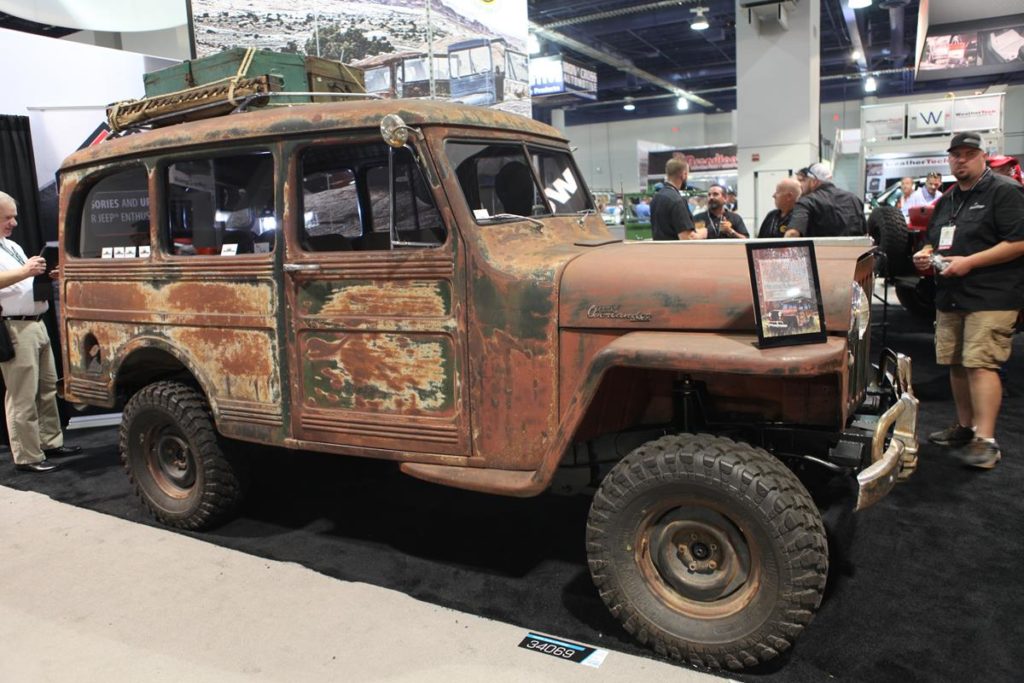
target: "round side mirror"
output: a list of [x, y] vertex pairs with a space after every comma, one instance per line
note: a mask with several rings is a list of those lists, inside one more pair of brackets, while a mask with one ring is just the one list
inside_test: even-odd
[[401, 117], [396, 114], [389, 114], [384, 116], [381, 122], [381, 133], [384, 140], [388, 145], [398, 148], [403, 147], [408, 141], [410, 129]]

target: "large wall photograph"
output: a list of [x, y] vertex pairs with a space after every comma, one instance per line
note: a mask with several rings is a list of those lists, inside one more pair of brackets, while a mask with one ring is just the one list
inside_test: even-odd
[[375, 0], [371, 2], [329, 0], [299, 3], [270, 0], [192, 0], [191, 7], [196, 56], [203, 57], [236, 47], [249, 47], [335, 59], [362, 70], [368, 91], [384, 97], [433, 97], [492, 107], [530, 116], [528, 64], [526, 49], [528, 28], [526, 0]]

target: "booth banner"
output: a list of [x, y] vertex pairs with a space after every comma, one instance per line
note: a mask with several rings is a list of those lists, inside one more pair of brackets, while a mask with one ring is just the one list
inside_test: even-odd
[[885, 178], [920, 177], [932, 171], [936, 171], [944, 173], [948, 172], [948, 158], [944, 155], [941, 156], [921, 156], [901, 158], [873, 159], [868, 159], [866, 163], [866, 172], [868, 176], [876, 176]]
[[995, 130], [1002, 129], [1002, 109], [1003, 99], [1002, 94], [954, 99], [952, 126], [953, 132], [970, 131]]
[[532, 58], [529, 63], [530, 83], [530, 96], [569, 95], [576, 98], [597, 99], [597, 72], [576, 63], [561, 55]]
[[663, 173], [667, 161], [672, 158], [679, 158], [688, 162], [690, 174], [708, 171], [734, 170], [738, 168], [737, 157], [737, 145], [719, 145], [706, 147], [651, 152], [648, 157], [648, 169], [651, 174], [658, 174]]
[[911, 103], [907, 104], [908, 130], [909, 137], [948, 133], [951, 129], [953, 100], [934, 101]]
[[901, 139], [905, 136], [906, 104], [893, 104], [890, 105], [866, 106], [862, 108], [862, 136], [864, 140], [876, 140]]
[[208, 56], [237, 46], [320, 57], [340, 61], [362, 71], [367, 91], [384, 98], [429, 97], [500, 109], [531, 117], [527, 53], [528, 19], [527, 0], [314, 0], [310, 3], [242, 2], [235, 0], [192, 0], [189, 4], [197, 57]]

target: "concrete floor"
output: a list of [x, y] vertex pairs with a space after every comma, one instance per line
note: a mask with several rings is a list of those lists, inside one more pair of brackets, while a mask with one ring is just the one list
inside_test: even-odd
[[403, 594], [364, 584], [338, 581], [295, 564], [261, 559], [170, 532], [59, 503], [40, 494], [0, 488], [0, 682], [77, 681], [215, 682], [244, 681], [445, 681], [668, 681], [726, 680], [657, 661], [611, 652], [598, 669], [579, 665], [516, 647], [526, 634], [525, 629], [417, 601]]

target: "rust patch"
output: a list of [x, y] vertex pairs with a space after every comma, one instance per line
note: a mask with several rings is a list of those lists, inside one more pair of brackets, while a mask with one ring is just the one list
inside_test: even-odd
[[319, 316], [332, 318], [351, 317], [443, 318], [451, 315], [452, 301], [450, 283], [434, 281], [371, 281], [335, 281], [331, 282], [313, 282], [299, 290], [298, 305], [303, 315]]
[[435, 335], [359, 334], [332, 335], [321, 333], [309, 333], [302, 338], [303, 375], [305, 403], [309, 406], [410, 415], [448, 415], [453, 413], [455, 404], [453, 345], [448, 337]]

